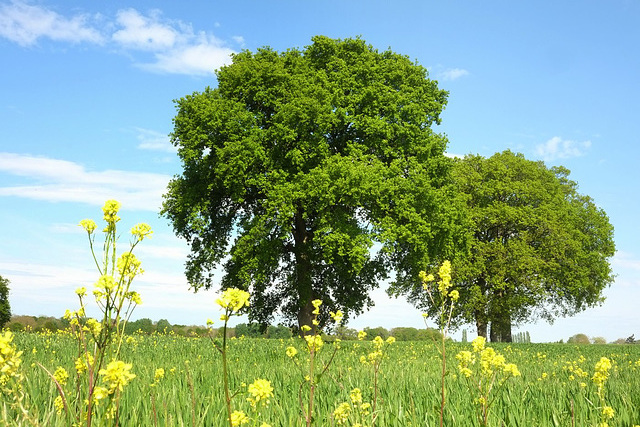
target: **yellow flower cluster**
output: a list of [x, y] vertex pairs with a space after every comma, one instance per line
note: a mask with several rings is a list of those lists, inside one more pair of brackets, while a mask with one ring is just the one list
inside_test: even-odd
[[148, 236], [150, 239], [153, 232], [151, 228], [148, 224], [144, 223], [140, 223], [136, 225], [131, 229], [131, 234], [139, 241], [141, 241]]
[[65, 407], [64, 402], [61, 396], [57, 396], [54, 401], [54, 408], [56, 409], [56, 413], [59, 415], [61, 414]]
[[231, 413], [230, 417], [231, 425], [235, 427], [244, 424], [248, 423], [250, 420], [244, 412], [235, 410]]
[[107, 200], [102, 208], [104, 216], [104, 220], [111, 225], [113, 225], [121, 219], [117, 215], [121, 205], [118, 201], [114, 200]]
[[351, 413], [351, 406], [348, 402], [343, 402], [334, 410], [333, 415], [334, 419], [338, 425], [346, 424]]
[[563, 371], [564, 370], [569, 372], [569, 380], [579, 379], [586, 378], [589, 374], [585, 371], [578, 365], [579, 361], [567, 361], [563, 367]]
[[117, 390], [122, 391], [124, 386], [126, 386], [136, 375], [130, 372], [132, 365], [119, 360], [114, 360], [109, 363], [105, 369], [100, 369], [99, 374], [103, 377], [103, 381], [108, 385], [109, 394], [113, 394]]
[[80, 221], [79, 226], [83, 227], [89, 234], [93, 233], [97, 227], [96, 223], [93, 220], [89, 219], [85, 219]]
[[269, 399], [273, 397], [273, 388], [268, 380], [262, 379], [256, 379], [253, 383], [248, 386], [248, 391], [251, 396], [246, 398], [254, 409], [258, 403], [261, 403], [263, 407], [269, 404]]
[[117, 263], [117, 268], [119, 273], [121, 277], [128, 281], [132, 281], [136, 276], [145, 272], [141, 268], [141, 261], [131, 252], [125, 252], [118, 258]]
[[56, 381], [62, 386], [66, 385], [69, 376], [66, 370], [62, 367], [58, 367], [54, 373], [53, 376]]
[[247, 307], [249, 306], [249, 302], [250, 294], [247, 292], [240, 289], [234, 288], [230, 288], [225, 290], [222, 294], [220, 298], [216, 299], [216, 303], [221, 307], [227, 309], [231, 312], [237, 312], [246, 306]]
[[12, 343], [13, 339], [13, 335], [10, 331], [6, 331], [0, 335], [0, 384], [3, 385], [7, 383], [11, 378], [21, 379], [21, 375], [18, 373], [21, 362], [22, 351], [16, 351], [15, 347]]
[[92, 367], [94, 362], [94, 358], [93, 357], [90, 353], [87, 352], [83, 354], [83, 355], [76, 359], [75, 366], [77, 373], [80, 374], [84, 373], [87, 369], [88, 367]]
[[311, 351], [315, 352], [319, 351], [322, 347], [324, 343], [321, 336], [319, 335], [305, 335], [304, 337], [307, 343], [310, 353]]
[[[438, 283], [438, 290], [443, 298], [450, 298], [454, 302], [458, 301], [460, 295], [458, 290], [449, 290], [452, 286], [451, 277], [451, 261], [445, 260], [440, 267], [438, 273], [440, 280]], [[420, 271], [419, 276], [421, 278], [424, 289], [430, 292], [430, 285], [428, 285], [436, 279], [432, 274], [428, 274], [424, 271]]]
[[385, 344], [391, 345], [396, 341], [395, 337], [388, 337], [386, 341], [381, 338], [380, 336], [376, 336], [373, 341], [374, 351], [370, 353], [366, 356], [361, 356], [359, 361], [363, 364], [368, 364], [377, 365], [381, 362], [384, 355], [383, 348]]
[[286, 355], [290, 358], [294, 358], [297, 354], [298, 353], [295, 347], [289, 346], [286, 350]]
[[349, 424], [350, 418], [352, 415], [356, 418], [362, 419], [370, 414], [371, 404], [367, 402], [363, 402], [362, 394], [360, 388], [354, 388], [350, 393], [350, 402], [343, 402], [337, 406], [332, 415], [337, 425], [349, 425], [362, 427], [364, 425], [359, 422], [356, 422]]
[[512, 363], [506, 363], [505, 357], [491, 348], [485, 347], [486, 339], [480, 336], [473, 340], [472, 344], [473, 352], [467, 351], [460, 351], [456, 356], [458, 363], [458, 367], [460, 374], [466, 378], [473, 376], [473, 371], [471, 368], [478, 362], [480, 368], [479, 372], [481, 376], [488, 378], [492, 377], [496, 371], [500, 371], [504, 374], [506, 378], [520, 376], [520, 373], [516, 365]]
[[313, 315], [317, 316], [320, 314], [319, 309], [320, 305], [322, 304], [322, 300], [317, 299], [312, 301], [312, 306], [313, 304], [314, 309], [312, 312]]
[[86, 331], [91, 333], [92, 335], [97, 337], [100, 333], [102, 329], [102, 323], [93, 318], [89, 318], [86, 322], [84, 327], [82, 328]]
[[340, 324], [342, 322], [344, 315], [342, 311], [341, 310], [337, 310], [334, 314], [334, 312], [330, 312], [330, 316], [334, 321], [336, 324]]
[[[103, 291], [107, 293], [107, 294], [114, 290], [117, 286], [117, 282], [112, 275], [102, 275], [95, 284], [96, 290]], [[93, 293], [96, 294], [96, 292]]]
[[611, 369], [612, 365], [611, 361], [606, 357], [602, 357], [596, 364], [595, 368], [595, 372], [592, 378], [593, 382], [598, 386], [599, 391], [601, 390], [607, 380], [609, 376], [609, 370]]

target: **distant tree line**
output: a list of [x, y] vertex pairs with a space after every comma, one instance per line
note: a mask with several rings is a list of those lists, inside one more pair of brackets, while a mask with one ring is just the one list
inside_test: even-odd
[[[151, 335], [155, 333], [160, 334], [173, 334], [183, 336], [209, 336], [209, 329], [203, 326], [189, 325], [173, 325], [166, 319], [161, 319], [156, 322], [148, 318], [141, 318], [127, 323], [125, 327], [125, 333], [130, 335], [137, 334]], [[10, 320], [5, 326], [10, 330], [14, 331], [39, 332], [54, 332], [67, 329], [69, 325], [69, 321], [63, 318], [57, 318], [49, 316], [22, 316], [12, 316]], [[374, 328], [366, 326], [363, 330], [366, 334], [365, 340], [372, 340], [377, 336], [381, 336], [384, 340], [393, 335], [398, 341], [428, 341], [441, 339], [440, 332], [433, 328], [421, 329], [410, 327], [397, 327], [389, 330], [380, 326]], [[281, 339], [291, 338], [294, 334], [294, 329], [283, 325], [262, 325], [255, 322], [250, 323], [241, 323], [227, 330], [227, 336], [234, 337]], [[358, 340], [358, 333], [356, 329], [341, 326], [332, 331], [330, 336], [344, 340]], [[214, 336], [222, 333], [222, 328], [213, 328]]]
[[[604, 337], [595, 337], [589, 338], [586, 334], [582, 333], [578, 333], [570, 337], [567, 341], [568, 344], [606, 344], [607, 342]], [[611, 343], [615, 344], [636, 344], [640, 343], [640, 341], [634, 339], [634, 334], [626, 338], [619, 338]]]

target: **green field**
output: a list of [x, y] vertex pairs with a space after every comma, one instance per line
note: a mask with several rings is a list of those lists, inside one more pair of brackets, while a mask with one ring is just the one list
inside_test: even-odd
[[[640, 422], [640, 345], [488, 344], [518, 366], [522, 376], [509, 379], [502, 388], [496, 390], [488, 425], [525, 426], [599, 426], [601, 411], [596, 386], [592, 380], [595, 365], [602, 356], [612, 359], [613, 368], [604, 388], [605, 402], [616, 411], [609, 426], [632, 426]], [[207, 338], [187, 338], [170, 335], [133, 336], [124, 346], [120, 358], [133, 365], [132, 371], [136, 376], [124, 390], [119, 417], [119, 426], [224, 426], [226, 421], [220, 355]], [[440, 357], [435, 345], [427, 342], [397, 342], [386, 347], [378, 382], [377, 426], [436, 426], [439, 422], [440, 392]], [[282, 340], [252, 339], [239, 338], [228, 341], [231, 391], [242, 391], [232, 399], [234, 408], [252, 413], [243, 390], [257, 378], [269, 379], [274, 389], [274, 396], [267, 407], [261, 410], [260, 423], [245, 425], [304, 426], [301, 415], [298, 391], [304, 374], [285, 354], [287, 346], [296, 346], [303, 359], [307, 350], [300, 339]], [[25, 404], [31, 415], [47, 426], [67, 426], [67, 421], [53, 409], [57, 392], [54, 384], [37, 362], [53, 372], [60, 365], [72, 375], [66, 387], [73, 388], [77, 342], [71, 336], [63, 334], [16, 333], [13, 342], [22, 352], [22, 386], [26, 396]], [[349, 391], [360, 387], [365, 403], [373, 400], [373, 371], [359, 360], [373, 349], [371, 341], [344, 341], [316, 391], [314, 426], [336, 426], [331, 414], [340, 403], [349, 401]], [[446, 377], [447, 403], [445, 411], [445, 426], [478, 426], [474, 403], [465, 379], [459, 375], [455, 355], [458, 351], [471, 349], [471, 344], [451, 343], [447, 346], [448, 370]], [[328, 360], [336, 344], [326, 343], [319, 354], [320, 360]], [[152, 386], [157, 368], [165, 369], [165, 376]], [[8, 411], [4, 418], [17, 418]]]

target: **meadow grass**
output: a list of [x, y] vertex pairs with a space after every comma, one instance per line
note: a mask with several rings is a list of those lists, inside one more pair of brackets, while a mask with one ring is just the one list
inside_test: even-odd
[[[616, 411], [609, 426], [634, 426], [640, 422], [640, 346], [624, 345], [511, 344], [488, 344], [518, 366], [521, 376], [509, 380], [496, 394], [488, 425], [525, 426], [598, 426], [602, 414], [596, 386], [592, 380], [595, 365], [602, 356], [608, 358], [614, 363], [604, 389], [605, 402]], [[123, 392], [119, 417], [119, 425], [156, 426], [222, 426], [227, 424], [220, 355], [207, 338], [188, 338], [171, 335], [136, 335], [124, 340], [122, 354], [136, 376]], [[386, 348], [378, 377], [378, 398], [376, 426], [434, 426], [439, 424], [440, 398], [440, 357], [435, 344], [428, 342], [398, 342]], [[252, 409], [247, 401], [247, 386], [259, 377], [269, 380], [275, 391], [270, 404], [260, 410], [259, 420], [274, 426], [304, 426], [298, 392], [305, 375], [286, 355], [287, 346], [295, 346], [303, 356], [306, 344], [301, 339], [277, 340], [239, 338], [228, 341], [229, 389], [238, 393], [233, 399], [233, 407], [251, 414]], [[57, 395], [55, 385], [38, 363], [52, 372], [60, 366], [73, 373], [78, 343], [72, 335], [61, 333], [15, 333], [14, 345], [23, 352], [23, 387], [30, 413], [47, 426], [66, 426], [64, 417], [56, 414], [53, 402]], [[337, 425], [331, 416], [340, 403], [348, 401], [351, 389], [361, 388], [364, 402], [372, 402], [374, 393], [372, 368], [361, 363], [360, 358], [372, 351], [372, 341], [344, 341], [315, 394], [314, 425], [323, 426]], [[459, 374], [455, 360], [450, 360], [445, 378], [447, 401], [444, 414], [444, 425], [479, 426], [476, 414], [477, 406], [463, 376]], [[472, 345], [452, 342], [447, 344], [448, 355], [470, 349]], [[326, 363], [335, 344], [327, 342], [317, 357]], [[156, 379], [158, 368], [164, 369], [164, 377]]]

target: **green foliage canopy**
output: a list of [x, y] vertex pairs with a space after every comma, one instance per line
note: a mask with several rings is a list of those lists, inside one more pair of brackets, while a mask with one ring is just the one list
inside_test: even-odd
[[[184, 171], [170, 182], [161, 213], [171, 220], [176, 234], [186, 239], [192, 249], [185, 268], [188, 281], [194, 289], [212, 286], [215, 267], [225, 264], [221, 288], [239, 287], [252, 293], [251, 320], [266, 324], [277, 311], [300, 325], [310, 324], [313, 299], [323, 299], [320, 323], [327, 321], [329, 311], [342, 310], [347, 318], [372, 303], [368, 293], [395, 267], [399, 283], [414, 278], [430, 258], [451, 247], [451, 231], [456, 213], [443, 190], [450, 161], [443, 156], [447, 139], [431, 131], [446, 103], [447, 93], [427, 78], [427, 69], [392, 51], [379, 52], [359, 39], [336, 40], [318, 36], [304, 50], [292, 49], [279, 53], [267, 47], [234, 55], [232, 64], [217, 71], [218, 87], [178, 99], [172, 140], [182, 161]], [[371, 251], [376, 241], [381, 249]]]
[[[452, 173], [458, 192], [466, 198], [466, 215], [471, 224], [468, 230], [468, 252], [454, 261], [454, 281], [457, 285], [461, 296], [458, 306], [459, 322], [475, 322], [480, 335], [487, 336], [487, 325], [491, 324], [492, 340], [511, 340], [511, 325], [541, 318], [551, 321], [558, 316], [568, 316], [603, 302], [602, 291], [614, 280], [608, 259], [614, 254], [613, 229], [604, 211], [596, 206], [591, 198], [578, 193], [576, 183], [568, 179], [569, 171], [563, 167], [547, 168], [543, 162], [526, 160], [523, 155], [506, 151], [487, 158], [476, 155], [469, 155], [455, 162]], [[414, 300], [420, 301], [421, 292], [414, 289], [408, 290]]]

